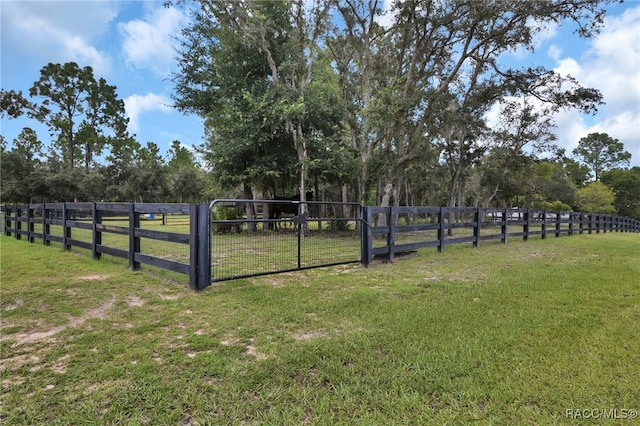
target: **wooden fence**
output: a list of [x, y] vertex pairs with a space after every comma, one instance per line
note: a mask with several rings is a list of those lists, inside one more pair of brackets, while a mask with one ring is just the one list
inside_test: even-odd
[[[48, 203], [10, 206], [4, 206], [3, 228], [6, 235], [14, 235], [16, 239], [24, 238], [33, 244], [38, 238], [45, 246], [57, 241], [66, 250], [76, 247], [90, 250], [95, 259], [105, 254], [127, 259], [132, 270], [139, 269], [141, 263], [189, 275], [191, 289], [202, 289], [210, 284], [209, 243], [209, 214], [208, 205], [173, 204], [100, 203]], [[161, 230], [153, 226], [147, 226], [155, 215], [159, 215], [159, 225], [167, 226], [167, 213], [183, 217], [182, 229]]]
[[550, 235], [558, 236], [588, 233], [613, 232], [640, 232], [640, 221], [624, 217], [608, 214], [535, 210], [527, 209], [502, 209], [431, 207], [364, 207], [364, 220], [367, 226], [362, 238], [362, 264], [367, 265], [376, 257], [387, 259], [392, 261], [397, 254], [413, 251], [419, 248], [436, 247], [441, 253], [448, 244], [471, 243], [478, 247], [482, 241], [498, 239], [505, 243], [511, 238], [522, 238], [526, 241], [530, 236], [540, 235], [543, 239]]
[[[212, 283], [212, 260], [211, 210], [208, 205], [171, 204], [101, 203], [48, 203], [10, 206], [6, 204], [0, 213], [4, 234], [33, 243], [41, 239], [44, 245], [59, 243], [66, 250], [76, 247], [90, 250], [95, 259], [105, 254], [128, 259], [130, 269], [134, 270], [145, 264], [189, 275], [191, 289], [203, 289]], [[454, 208], [443, 207], [362, 207], [358, 218], [351, 218], [360, 234], [360, 262], [367, 267], [375, 257], [393, 261], [396, 255], [427, 247], [435, 247], [442, 252], [448, 244], [471, 243], [478, 247], [482, 241], [498, 239], [505, 243], [511, 238], [542, 237], [605, 232], [640, 232], [640, 220], [606, 214], [513, 209]], [[224, 238], [257, 238], [256, 234], [242, 236], [226, 235]], [[249, 239], [245, 245], [256, 244]], [[168, 215], [175, 218], [167, 221]]]

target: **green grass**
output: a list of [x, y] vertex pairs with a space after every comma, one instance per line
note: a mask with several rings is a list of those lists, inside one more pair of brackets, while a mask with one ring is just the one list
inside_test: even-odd
[[[189, 290], [186, 277], [147, 267], [132, 273], [123, 262], [106, 256], [95, 262], [84, 249], [70, 252], [1, 236], [1, 354], [2, 404], [0, 419], [6, 425], [97, 424], [350, 424], [572, 424], [566, 409], [640, 409], [640, 282], [640, 234], [609, 233], [568, 237], [483, 243], [477, 250], [469, 245], [448, 246], [444, 254], [430, 248], [394, 264], [379, 264], [367, 269], [352, 265], [226, 282], [197, 293]], [[580, 420], [597, 425], [603, 420]]]

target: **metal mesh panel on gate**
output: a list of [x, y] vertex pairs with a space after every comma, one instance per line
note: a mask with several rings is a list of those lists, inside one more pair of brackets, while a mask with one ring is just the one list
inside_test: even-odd
[[360, 205], [353, 203], [306, 202], [304, 207], [298, 202], [287, 200], [218, 200], [212, 204], [211, 215], [211, 251], [212, 281], [218, 281], [242, 277], [252, 276], [360, 261], [361, 249], [361, 210]]

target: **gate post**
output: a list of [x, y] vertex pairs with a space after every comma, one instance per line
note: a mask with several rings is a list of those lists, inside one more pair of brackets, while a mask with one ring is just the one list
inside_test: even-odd
[[211, 233], [209, 225], [210, 225], [210, 215], [209, 206], [205, 204], [201, 204], [197, 206], [198, 208], [198, 278], [197, 289], [203, 289], [211, 284], [211, 265], [209, 252], [211, 245], [210, 246]]
[[189, 261], [190, 269], [189, 274], [191, 290], [201, 290], [211, 284], [211, 268], [209, 252], [211, 247], [209, 243], [210, 239], [209, 217], [210, 213], [209, 206], [205, 204], [192, 204], [189, 211], [190, 219], [190, 263]]
[[373, 238], [371, 227], [372, 217], [372, 213], [368, 206], [362, 206], [360, 210], [361, 212], [361, 216], [360, 220], [361, 224], [361, 262], [364, 267], [368, 267], [372, 260], [372, 242]]

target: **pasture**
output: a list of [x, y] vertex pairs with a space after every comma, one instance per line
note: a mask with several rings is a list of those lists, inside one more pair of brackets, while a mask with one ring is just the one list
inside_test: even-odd
[[71, 252], [1, 236], [1, 354], [2, 402], [0, 421], [6, 425], [39, 424], [328, 424], [571, 424], [567, 409], [608, 409], [629, 415], [640, 408], [640, 282], [640, 237], [631, 233], [609, 233], [559, 238], [485, 242], [480, 250], [469, 245], [449, 246], [445, 254], [426, 248], [404, 261], [367, 268], [354, 264], [218, 283], [198, 293], [187, 289], [188, 277], [147, 266], [136, 272], [128, 271], [126, 261], [108, 256], [96, 261], [88, 251], [74, 248]]

